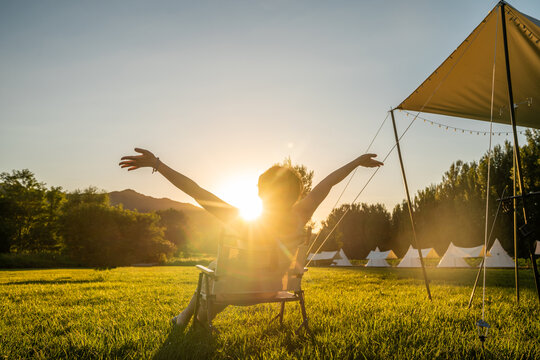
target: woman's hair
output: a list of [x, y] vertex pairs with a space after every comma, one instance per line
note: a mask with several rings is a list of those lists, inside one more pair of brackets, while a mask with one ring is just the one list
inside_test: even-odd
[[292, 168], [275, 165], [270, 168], [261, 175], [260, 176], [258, 182], [259, 194], [263, 197], [268, 194], [272, 197], [277, 196], [277, 200], [292, 206], [297, 201], [298, 201], [303, 190], [303, 187], [301, 179], [298, 173]]

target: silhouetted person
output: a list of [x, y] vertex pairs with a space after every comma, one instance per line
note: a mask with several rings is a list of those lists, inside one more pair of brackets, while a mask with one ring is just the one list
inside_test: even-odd
[[[144, 167], [149, 167], [160, 173], [179, 189], [191, 197], [205, 209], [220, 219], [230, 228], [234, 229], [240, 238], [248, 236], [258, 245], [278, 244], [281, 251], [292, 253], [305, 239], [304, 227], [316, 209], [326, 197], [333, 186], [339, 183], [358, 166], [371, 167], [377, 167], [384, 164], [374, 159], [375, 154], [365, 154], [359, 157], [333, 172], [323, 180], [303, 199], [299, 200], [302, 189], [302, 183], [300, 178], [294, 170], [287, 167], [273, 166], [259, 177], [258, 186], [259, 196], [262, 200], [263, 210], [260, 218], [251, 223], [245, 221], [240, 218], [238, 209], [222, 200], [215, 195], [197, 185], [194, 181], [172, 169], [162, 162], [149, 151], [144, 149], [134, 148], [139, 155], [122, 157], [119, 165], [129, 171]], [[184, 311], [172, 319], [173, 323], [180, 325], [186, 325], [193, 314], [195, 305], [194, 296]], [[215, 308], [214, 316], [225, 308]], [[198, 318], [203, 317], [207, 315], [199, 313]], [[216, 266], [212, 263], [209, 267]]]

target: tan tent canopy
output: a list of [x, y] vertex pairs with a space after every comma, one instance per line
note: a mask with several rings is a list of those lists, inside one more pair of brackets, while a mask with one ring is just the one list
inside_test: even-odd
[[[507, 79], [502, 30], [501, 1], [454, 52], [406, 99], [396, 109], [400, 109], [425, 112], [467, 118], [490, 121], [491, 107], [493, 61], [495, 52], [495, 71], [493, 121], [499, 123], [510, 124]], [[540, 21], [522, 13], [505, 3], [505, 18], [507, 34], [512, 87], [516, 109], [517, 126], [540, 128]]]

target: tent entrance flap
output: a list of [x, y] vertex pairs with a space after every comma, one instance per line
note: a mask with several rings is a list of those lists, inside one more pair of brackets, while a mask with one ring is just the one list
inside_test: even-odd
[[[497, 32], [497, 26], [501, 29], [501, 16], [497, 16], [500, 2], [458, 47], [422, 84], [399, 105], [396, 109], [417, 111], [486, 121], [490, 121], [492, 81], [493, 48], [495, 43], [497, 57], [495, 61], [497, 65], [494, 90], [493, 121], [499, 123], [510, 124], [508, 96], [503, 38], [501, 31]], [[520, 12], [504, 2], [505, 20], [510, 61], [512, 68], [512, 83], [518, 126], [540, 129], [540, 21]]]

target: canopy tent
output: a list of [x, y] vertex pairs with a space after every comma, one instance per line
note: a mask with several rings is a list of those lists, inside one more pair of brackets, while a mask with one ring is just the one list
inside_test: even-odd
[[486, 267], [503, 268], [503, 267], [512, 268], [514, 267], [514, 262], [513, 260], [504, 249], [497, 238], [493, 244], [489, 251], [490, 256], [486, 257], [485, 264]]
[[316, 266], [352, 266], [352, 265], [342, 249], [338, 251], [323, 251], [319, 253], [313, 254], [315, 253], [309, 253], [308, 259]]
[[[413, 248], [411, 244], [403, 258], [397, 266], [398, 267], [421, 267], [421, 264], [417, 249]], [[421, 249], [422, 257], [425, 258], [440, 258], [436, 251], [432, 248], [427, 248], [425, 249]]]
[[[500, 4], [499, 3], [449, 57], [408, 97], [396, 109], [408, 110], [490, 121], [494, 49], [496, 42], [495, 77], [493, 107], [493, 122], [510, 124], [507, 80], [500, 10]], [[535, 128], [540, 128], [540, 58], [540, 21], [522, 13], [505, 3], [506, 14], [505, 19], [511, 68], [513, 96], [518, 109], [517, 125]]]
[[[528, 222], [526, 198], [516, 125], [540, 129], [540, 21], [518, 11], [502, 0], [493, 9], [456, 50], [410, 95], [399, 105], [390, 111], [399, 159], [410, 213], [413, 236], [417, 243], [410, 196], [399, 142], [402, 136], [398, 136], [394, 113], [396, 109], [409, 110], [495, 122], [512, 125], [514, 160], [514, 172], [517, 176], [524, 218], [524, 226]], [[532, 268], [534, 274], [537, 293], [540, 301], [540, 282], [536, 262], [534, 260]], [[518, 269], [516, 264], [516, 302], [519, 298]], [[431, 298], [426, 272], [423, 267], [424, 278], [429, 298]], [[443, 257], [439, 266], [446, 266], [447, 261]], [[514, 216], [514, 232], [517, 232], [517, 222]], [[455, 257], [452, 261], [457, 264], [460, 260]], [[518, 193], [514, 184], [514, 197]], [[466, 264], [461, 257], [461, 266]], [[516, 237], [513, 244], [517, 248]], [[513, 213], [517, 212], [516, 205]]]
[[463, 248], [457, 247], [451, 242], [447, 250], [441, 259], [437, 266], [438, 268], [445, 267], [471, 267], [463, 258], [471, 257], [468, 253], [462, 250]]
[[367, 259], [369, 260], [367, 264], [366, 263], [366, 267], [390, 267], [390, 264], [385, 260], [388, 259], [396, 259], [397, 257], [393, 251], [392, 250], [384, 251], [385, 252], [380, 251], [378, 247], [373, 251], [370, 251], [370, 252], [366, 258]]

